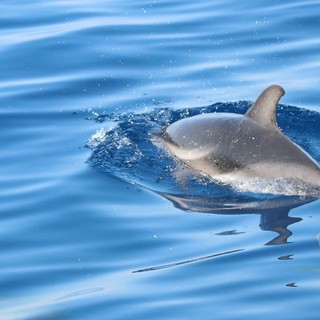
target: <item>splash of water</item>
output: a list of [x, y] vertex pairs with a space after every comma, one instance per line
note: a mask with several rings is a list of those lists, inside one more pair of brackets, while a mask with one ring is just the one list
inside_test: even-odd
[[[318, 197], [320, 193], [320, 188], [313, 188], [298, 181], [280, 179], [264, 180], [257, 178], [241, 179], [230, 181], [215, 181], [191, 170], [186, 166], [172, 159], [155, 141], [155, 134], [170, 124], [180, 119], [204, 113], [219, 112], [229, 112], [243, 114], [250, 107], [250, 103], [245, 101], [234, 103], [219, 103], [206, 107], [176, 110], [165, 108], [160, 108], [144, 113], [117, 114], [96, 115], [95, 121], [102, 123], [102, 127], [89, 139], [87, 146], [93, 150], [88, 162], [96, 169], [124, 180], [128, 182], [140, 185], [159, 193], [209, 198], [217, 200], [222, 198], [227, 203], [238, 203], [245, 199], [263, 199], [281, 196]], [[277, 116], [279, 125], [282, 131], [294, 141], [300, 145], [318, 161], [320, 160], [320, 129], [318, 125], [320, 121], [320, 114], [316, 112], [289, 106], [280, 105]]]

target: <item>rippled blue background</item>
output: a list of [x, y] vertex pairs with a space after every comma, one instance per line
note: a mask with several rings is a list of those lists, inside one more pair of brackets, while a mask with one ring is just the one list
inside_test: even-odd
[[[2, 0], [1, 4], [0, 57], [1, 61], [0, 84], [1, 171], [0, 256], [0, 319], [13, 319], [247, 319], [252, 317], [286, 319], [318, 319], [320, 310], [319, 303], [319, 246], [316, 236], [320, 231], [319, 200], [292, 210], [290, 216], [302, 218], [301, 222], [290, 225], [290, 244], [264, 245], [276, 236], [274, 232], [260, 230], [260, 216], [255, 214], [233, 215], [218, 215], [181, 211], [161, 196], [94, 170], [87, 162], [91, 151], [85, 147], [87, 141], [103, 124], [88, 120], [99, 114], [135, 112], [151, 112], [156, 107], [180, 108], [205, 106], [217, 102], [252, 100], [269, 84], [278, 83], [285, 87], [287, 94], [282, 98], [283, 103], [319, 112], [320, 36], [320, 1], [176, 1], [110, 1], [104, 0], [82, 1], [16, 1]], [[244, 250], [235, 253], [150, 272], [131, 273], [136, 270], [195, 259], [238, 249]]]

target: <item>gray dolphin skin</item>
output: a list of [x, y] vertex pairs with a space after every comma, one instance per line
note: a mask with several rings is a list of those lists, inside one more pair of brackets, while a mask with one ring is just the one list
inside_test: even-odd
[[192, 168], [214, 179], [231, 181], [238, 178], [243, 179], [251, 177], [257, 177], [263, 179], [291, 179], [320, 187], [320, 168], [316, 161], [300, 147], [283, 134], [278, 127], [276, 119], [276, 110], [278, 102], [285, 92], [280, 85], [272, 85], [263, 91], [254, 104], [244, 115], [229, 113], [219, 113], [203, 114], [180, 120], [168, 126], [162, 134], [164, 144], [171, 154]]

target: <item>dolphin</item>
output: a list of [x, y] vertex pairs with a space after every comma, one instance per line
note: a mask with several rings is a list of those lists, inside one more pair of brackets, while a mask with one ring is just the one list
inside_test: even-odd
[[214, 113], [204, 114], [182, 119], [168, 126], [161, 135], [165, 147], [173, 156], [197, 171], [216, 180], [227, 182], [237, 179], [257, 178], [264, 179], [283, 179], [318, 187], [320, 183], [320, 167], [314, 159], [305, 151], [281, 132], [276, 121], [276, 110], [279, 100], [286, 93], [280, 85], [271, 85], [263, 91], [249, 110], [243, 115], [231, 113]]

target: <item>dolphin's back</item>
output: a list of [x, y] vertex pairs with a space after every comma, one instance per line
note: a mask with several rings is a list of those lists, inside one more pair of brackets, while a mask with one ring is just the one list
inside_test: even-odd
[[224, 143], [226, 136], [230, 140], [237, 135], [237, 131], [239, 131], [239, 127], [243, 117], [240, 115], [228, 113], [214, 113], [212, 114], [203, 114], [189, 118], [183, 119], [172, 124], [165, 130], [164, 138], [167, 142], [175, 145], [184, 150], [203, 149], [210, 151], [217, 148], [220, 144]]
[[316, 179], [320, 184], [320, 169], [316, 162], [305, 152], [301, 148], [291, 141], [279, 130], [277, 126], [268, 126], [262, 125], [250, 117], [236, 114], [226, 113], [215, 113], [211, 114], [204, 114], [180, 120], [172, 124], [167, 128], [163, 137], [168, 149], [177, 157], [181, 160], [186, 162], [196, 169], [213, 176], [223, 173], [238, 171], [242, 171], [249, 175], [263, 177], [276, 176], [291, 177], [293, 171], [299, 171], [302, 175], [297, 177], [302, 179], [305, 175], [302, 171], [306, 168], [312, 172], [307, 175], [315, 175]]
[[285, 93], [282, 87], [273, 84], [263, 91], [250, 109], [244, 115], [225, 113], [204, 114], [180, 120], [168, 126], [162, 136], [166, 147], [175, 157], [186, 163], [191, 167], [216, 179], [226, 178], [231, 179], [254, 177], [265, 179], [297, 179], [308, 184], [320, 186], [320, 168], [316, 161], [302, 149], [283, 134], [278, 127], [276, 119], [276, 108], [281, 96]]

